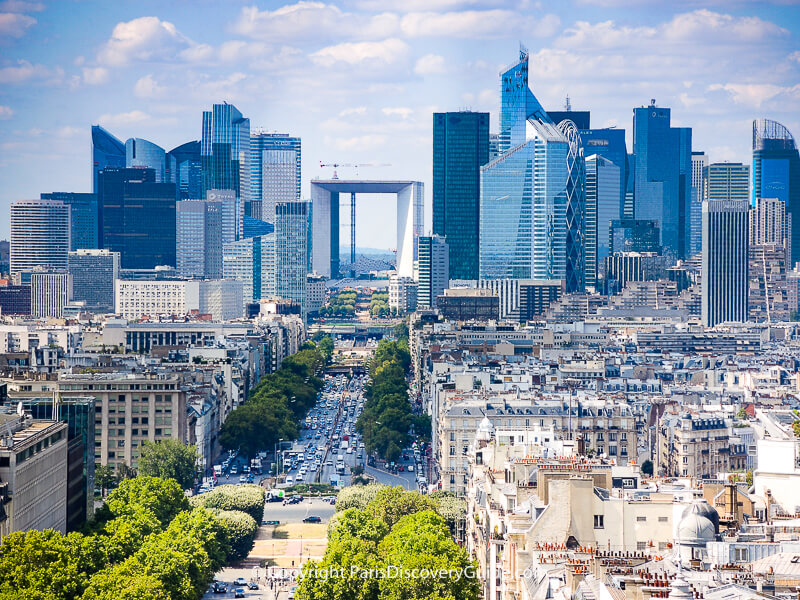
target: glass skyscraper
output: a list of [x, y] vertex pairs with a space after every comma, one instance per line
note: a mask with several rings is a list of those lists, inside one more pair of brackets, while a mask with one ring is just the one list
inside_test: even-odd
[[183, 200], [176, 204], [176, 263], [178, 272], [183, 276], [216, 279], [222, 278], [222, 201]]
[[172, 169], [169, 168], [168, 161], [172, 162], [172, 157], [167, 155], [164, 149], [157, 145], [144, 139], [136, 138], [131, 138], [126, 141], [125, 147], [126, 149], [126, 168], [150, 168], [154, 170], [156, 183], [166, 183], [172, 181]]
[[762, 198], [776, 198], [784, 202], [791, 217], [791, 264], [800, 261], [800, 157], [795, 140], [787, 128], [775, 121], [764, 119], [754, 120], [752, 143], [753, 150], [752, 187], [752, 201]]
[[115, 280], [119, 277], [120, 261], [119, 253], [103, 249], [80, 249], [68, 253], [68, 271], [72, 275], [73, 285], [72, 300], [85, 302], [87, 309], [96, 311], [113, 313], [115, 306]]
[[689, 216], [691, 199], [691, 130], [687, 128], [674, 128], [670, 126], [670, 109], [656, 106], [653, 101], [649, 106], [634, 109], [633, 132], [634, 154], [634, 213], [637, 220], [653, 220], [657, 222], [661, 232], [662, 251], [676, 258], [685, 258], [689, 247], [691, 228]]
[[44, 200], [54, 200], [62, 202], [70, 207], [71, 227], [71, 235], [70, 250], [85, 248], [89, 249], [98, 247], [98, 204], [96, 194], [88, 193], [54, 192], [50, 193], [43, 193], [39, 196]]
[[180, 200], [193, 199], [202, 199], [204, 195], [202, 187], [202, 168], [200, 154], [200, 141], [191, 141], [175, 148], [167, 154], [172, 165], [172, 174], [171, 181], [176, 184]]
[[92, 192], [98, 193], [98, 173], [107, 167], [125, 167], [126, 161], [126, 151], [125, 146], [122, 142], [99, 125], [95, 125], [91, 127], [92, 145]]
[[450, 276], [455, 279], [477, 279], [479, 270], [480, 168], [489, 161], [489, 113], [463, 112], [433, 113], [433, 234], [444, 236], [449, 247]]
[[10, 273], [12, 277], [21, 276], [23, 272], [29, 272], [39, 266], [45, 269], [64, 270], [67, 265], [67, 256], [70, 249], [70, 207], [62, 202], [51, 200], [30, 200], [11, 203], [10, 212]]
[[449, 249], [444, 238], [437, 235], [431, 236], [422, 236], [418, 238], [418, 281], [417, 306], [421, 308], [431, 308], [436, 307], [438, 298], [449, 285]]
[[212, 110], [203, 112], [203, 123], [201, 147], [202, 181], [203, 192], [214, 189], [219, 190], [233, 190], [236, 197], [244, 205], [244, 213], [253, 216], [251, 212], [250, 181], [250, 122], [235, 106], [226, 103], [213, 105]]
[[706, 170], [709, 164], [709, 158], [703, 151], [692, 151], [691, 156], [692, 165], [691, 184], [691, 200], [690, 219], [691, 239], [689, 256], [693, 256], [700, 252], [702, 248], [702, 202], [707, 199]]
[[750, 167], [741, 163], [729, 163], [712, 163], [706, 168], [705, 177], [707, 187], [706, 200], [735, 200], [749, 202], [750, 196]]
[[586, 286], [597, 288], [599, 275], [598, 268], [609, 254], [610, 248], [611, 225], [614, 220], [618, 221], [620, 216], [619, 193], [620, 184], [619, 167], [611, 161], [599, 155], [592, 155], [586, 158], [586, 205], [585, 218]]
[[122, 269], [149, 269], [163, 265], [175, 266], [176, 238], [176, 200], [175, 183], [155, 183], [155, 170], [147, 168], [107, 168], [99, 174], [99, 246], [120, 253]]
[[223, 249], [223, 278], [243, 282], [243, 297], [245, 305], [275, 296], [275, 233], [266, 235], [248, 238], [224, 244]]
[[275, 205], [280, 202], [300, 201], [301, 197], [301, 139], [287, 134], [260, 132], [251, 134], [250, 176], [251, 190], [252, 216], [274, 224], [275, 216]]
[[275, 293], [278, 297], [292, 300], [301, 305], [303, 315], [306, 315], [306, 286], [308, 269], [309, 241], [309, 216], [310, 202], [282, 202], [275, 205], [276, 216], [275, 221]]
[[501, 73], [501, 100], [499, 150], [501, 154], [517, 146], [525, 143], [527, 139], [526, 124], [529, 120], [535, 120], [547, 123], [553, 122], [530, 89], [528, 81], [529, 52], [524, 48], [520, 48], [519, 60]]
[[586, 202], [585, 189], [586, 176], [585, 171], [585, 160], [580, 135], [574, 122], [570, 120], [564, 120], [558, 123], [557, 128], [563, 135], [568, 144], [566, 194], [567, 198], [566, 217], [566, 291], [569, 293], [583, 290], [585, 286], [585, 206]]

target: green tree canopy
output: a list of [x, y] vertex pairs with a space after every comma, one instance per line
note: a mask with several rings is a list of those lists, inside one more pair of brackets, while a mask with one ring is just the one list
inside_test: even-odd
[[193, 498], [192, 502], [196, 505], [211, 509], [227, 511], [239, 511], [249, 515], [259, 524], [263, 517], [265, 498], [265, 492], [260, 486], [251, 484], [245, 485], [221, 485], [208, 492]]
[[147, 476], [174, 479], [184, 490], [193, 487], [196, 478], [199, 458], [196, 447], [192, 445], [188, 446], [176, 439], [166, 439], [161, 441], [143, 443], [138, 461], [138, 472], [140, 476]]
[[155, 477], [141, 477], [124, 481], [108, 496], [106, 504], [110, 512], [114, 517], [135, 514], [140, 507], [151, 512], [164, 528], [179, 512], [189, 509], [189, 503], [183, 491], [176, 481], [160, 479]]

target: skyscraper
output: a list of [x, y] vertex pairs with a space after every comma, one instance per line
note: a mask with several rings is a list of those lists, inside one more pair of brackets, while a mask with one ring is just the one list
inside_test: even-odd
[[748, 203], [740, 201], [709, 200], [703, 203], [703, 238], [701, 280], [702, 292], [701, 301], [702, 321], [704, 326], [713, 326], [719, 323], [729, 321], [743, 322], [747, 320], [748, 308]]
[[584, 152], [579, 132], [574, 122], [570, 120], [563, 120], [558, 123], [557, 128], [563, 135], [568, 144], [566, 192], [567, 203], [566, 210], [566, 290], [570, 293], [585, 290], [585, 184], [586, 180]]
[[521, 47], [518, 61], [501, 73], [501, 100], [499, 150], [500, 154], [507, 152], [511, 149], [526, 142], [527, 138], [527, 123], [530, 119], [552, 124], [552, 120], [529, 88], [528, 79], [529, 54], [526, 48]]
[[59, 318], [63, 316], [63, 308], [72, 300], [73, 288], [72, 275], [65, 271], [37, 271], [32, 272], [31, 279], [31, 314], [35, 317], [54, 317]]
[[233, 190], [237, 199], [243, 204], [245, 214], [256, 216], [251, 214], [250, 179], [250, 122], [235, 106], [225, 103], [212, 105], [212, 110], [203, 112], [203, 125], [201, 146], [202, 188], [204, 192], [211, 190]]
[[619, 171], [619, 201], [618, 211], [619, 215], [613, 218], [624, 218], [626, 187], [629, 169], [628, 156], [624, 129], [610, 128], [603, 129], [581, 129], [580, 134], [585, 156], [596, 155], [603, 157], [616, 165]]
[[61, 192], [40, 194], [41, 199], [58, 201], [62, 202], [70, 207], [71, 229], [71, 250], [82, 248], [98, 248], [98, 206], [96, 194]]
[[223, 249], [223, 278], [243, 282], [243, 301], [244, 305], [275, 296], [275, 233], [252, 237], [224, 244]]
[[587, 287], [597, 287], [599, 274], [598, 268], [609, 254], [611, 229], [612, 222], [620, 219], [620, 186], [619, 167], [609, 160], [599, 155], [592, 155], [586, 158], [586, 194], [585, 227], [585, 251], [586, 255], [585, 282]]
[[729, 163], [712, 163], [707, 167], [705, 176], [707, 188], [706, 195], [708, 200], [723, 200], [750, 201], [749, 189], [750, 183], [750, 167], [739, 163]]
[[450, 277], [460, 279], [477, 279], [479, 269], [479, 257], [480, 168], [489, 160], [489, 113], [464, 112], [434, 113], [433, 121], [433, 234], [444, 236], [449, 247]]
[[791, 255], [791, 217], [784, 202], [775, 198], [759, 198], [749, 212], [749, 242], [751, 246], [767, 244], [781, 246], [787, 249], [787, 258]]
[[800, 157], [795, 140], [787, 128], [775, 121], [765, 119], [753, 120], [753, 144], [752, 192], [753, 205], [758, 198], [776, 198], [784, 202], [791, 217], [791, 265], [800, 261], [800, 226], [797, 221], [800, 217]]
[[103, 249], [81, 249], [70, 252], [68, 256], [68, 271], [72, 277], [73, 287], [72, 300], [85, 302], [88, 310], [99, 312], [113, 312], [115, 307], [114, 298], [115, 279], [119, 278], [120, 258], [119, 253]]
[[259, 132], [251, 134], [250, 159], [252, 216], [274, 224], [275, 214], [275, 205], [279, 202], [299, 201], [301, 197], [301, 139], [287, 134]]
[[222, 201], [184, 200], [176, 204], [176, 256], [177, 270], [182, 276], [218, 279], [222, 277]]
[[217, 190], [213, 189], [206, 192], [206, 201], [221, 201], [222, 221], [222, 242], [223, 244], [238, 240], [243, 237], [244, 223], [244, 216], [242, 212], [242, 206], [236, 197], [233, 190]]
[[191, 141], [175, 148], [168, 153], [173, 169], [171, 181], [176, 184], [180, 200], [193, 199], [202, 199], [204, 195], [202, 187], [202, 168], [200, 154], [200, 141]]
[[653, 100], [649, 106], [634, 109], [633, 131], [634, 153], [634, 213], [636, 219], [655, 220], [660, 228], [662, 251], [676, 258], [684, 258], [687, 253], [690, 231], [690, 222], [686, 210], [691, 210], [691, 130], [686, 128], [674, 128], [670, 126], [670, 109], [656, 106]]
[[71, 223], [70, 207], [62, 202], [49, 200], [26, 200], [12, 203], [10, 211], [10, 272], [13, 278], [24, 272], [32, 271], [37, 267], [48, 269], [65, 269], [67, 265], [67, 256], [70, 249]]
[[[155, 183], [160, 183], [175, 182], [172, 178], [172, 171], [169, 167], [167, 154], [163, 148], [147, 140], [138, 138], [131, 138], [126, 141], [125, 147], [126, 151], [126, 162], [125, 166], [128, 168], [149, 168], [154, 170], [155, 178]], [[173, 162], [170, 155], [169, 162]]]
[[281, 298], [290, 299], [301, 305], [303, 315], [306, 315], [306, 287], [308, 268], [308, 256], [309, 252], [308, 243], [309, 213], [310, 202], [282, 202], [275, 205], [276, 214], [275, 223], [275, 295]]
[[436, 299], [449, 285], [449, 249], [445, 240], [442, 236], [434, 235], [432, 236], [422, 236], [418, 238], [418, 282], [417, 307], [422, 308], [432, 308], [436, 306]]
[[690, 256], [693, 256], [700, 252], [702, 247], [702, 203], [707, 199], [706, 194], [707, 187], [706, 182], [706, 169], [709, 164], [709, 158], [703, 151], [692, 151], [691, 156], [692, 166], [691, 189], [690, 226], [691, 233]]
[[149, 269], [163, 265], [175, 266], [176, 234], [176, 200], [175, 183], [156, 183], [154, 170], [147, 168], [108, 168], [99, 173], [99, 243], [101, 247], [120, 253], [122, 269]]
[[125, 146], [122, 142], [99, 125], [95, 125], [91, 127], [92, 143], [92, 190], [95, 195], [98, 191], [98, 173], [107, 167], [125, 167], [126, 161], [126, 151]]

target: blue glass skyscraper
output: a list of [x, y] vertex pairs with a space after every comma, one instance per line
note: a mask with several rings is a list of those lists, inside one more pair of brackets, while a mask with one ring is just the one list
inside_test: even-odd
[[648, 107], [634, 108], [633, 133], [634, 155], [634, 213], [636, 219], [656, 221], [660, 227], [662, 251], [676, 258], [685, 258], [689, 247], [691, 225], [689, 217], [691, 198], [691, 130], [687, 128], [671, 128], [670, 123], [670, 108], [657, 107], [652, 101]]
[[758, 198], [777, 198], [784, 202], [792, 220], [791, 241], [791, 264], [800, 261], [800, 158], [797, 145], [791, 133], [780, 123], [766, 119], [753, 120], [753, 133], [752, 144], [753, 150], [752, 187], [753, 205]]
[[274, 224], [276, 204], [280, 202], [293, 202], [301, 199], [301, 139], [286, 134], [259, 132], [251, 135], [250, 152], [251, 214], [254, 217]]
[[202, 187], [204, 193], [211, 189], [224, 190], [233, 190], [238, 200], [243, 203], [245, 214], [251, 215], [250, 178], [250, 122], [235, 106], [225, 103], [212, 105], [212, 110], [203, 112], [203, 123], [201, 147]]
[[125, 167], [126, 161], [126, 153], [125, 146], [122, 142], [99, 125], [95, 125], [91, 127], [92, 143], [92, 189], [93, 193], [98, 193], [98, 173], [107, 167]]
[[200, 154], [200, 141], [190, 141], [175, 148], [167, 154], [171, 157], [172, 171], [172, 180], [176, 185], [180, 200], [205, 198], [202, 186], [202, 168]]
[[70, 242], [70, 250], [98, 248], [98, 203], [96, 194], [63, 192], [53, 192], [51, 193], [41, 193], [40, 198], [44, 200], [56, 200], [70, 206], [71, 231]]
[[619, 191], [620, 184], [619, 167], [609, 160], [599, 155], [592, 155], [586, 158], [586, 202], [585, 221], [586, 285], [597, 288], [599, 275], [598, 267], [609, 254], [612, 222], [619, 219], [620, 213], [619, 200], [620, 196]]
[[501, 75], [501, 101], [499, 150], [501, 154], [513, 148], [526, 142], [526, 123], [530, 120], [536, 120], [552, 124], [552, 120], [529, 88], [528, 79], [528, 73], [529, 55], [526, 49], [520, 47], [520, 56], [518, 62], [508, 67]]
[[166, 183], [171, 181], [171, 175], [167, 160], [167, 155], [164, 149], [157, 145], [147, 140], [139, 138], [130, 138], [125, 142], [126, 156], [126, 162], [125, 166], [128, 168], [150, 168], [154, 170], [156, 183]]
[[570, 120], [563, 120], [557, 124], [558, 131], [562, 133], [568, 144], [566, 195], [567, 199], [566, 214], [566, 292], [583, 291], [585, 284], [585, 207], [586, 203], [585, 186], [586, 179], [585, 166], [585, 160], [580, 135], [574, 122]]

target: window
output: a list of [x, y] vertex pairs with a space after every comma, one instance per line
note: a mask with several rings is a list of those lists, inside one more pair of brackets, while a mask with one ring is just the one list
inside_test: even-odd
[[658, 518], [658, 522], [660, 523], [664, 523], [668, 522], [668, 517], [664, 516], [659, 516]]
[[637, 522], [646, 522], [647, 520], [646, 516], [637, 516]]
[[683, 464], [688, 464], [688, 457], [686, 456], [685, 455], [682, 459]]
[[596, 529], [600, 529], [604, 528], [604, 515], [594, 515], [594, 528]]
[[647, 550], [647, 542], [642, 541], [638, 541], [640, 542], [637, 542], [637, 551], [643, 551]]
[[452, 432], [450, 434], [450, 441], [455, 441], [455, 434], [456, 433]]
[[667, 550], [668, 548], [667, 542], [659, 542], [658, 545], [658, 550], [661, 551]]
[[748, 562], [748, 548], [734, 548], [734, 557], [737, 562]]

